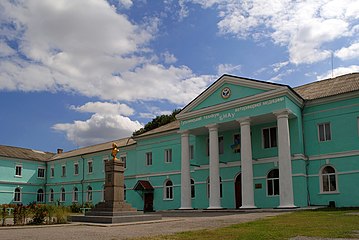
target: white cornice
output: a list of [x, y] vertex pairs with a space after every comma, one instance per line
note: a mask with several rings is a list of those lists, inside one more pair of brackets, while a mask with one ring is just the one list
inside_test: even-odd
[[359, 154], [359, 150], [351, 150], [353, 151], [338, 152], [336, 153], [324, 154], [309, 156], [309, 160], [317, 160], [324, 159], [339, 158], [343, 157], [358, 156]]
[[183, 120], [192, 118], [208, 114], [215, 112], [225, 111], [225, 110], [234, 108], [258, 102], [285, 95], [295, 102], [299, 106], [303, 106], [303, 100], [294, 94], [289, 88], [285, 87], [279, 87], [277, 89], [258, 94], [224, 103], [197, 110], [192, 112], [184, 112], [177, 115], [176, 118], [179, 120]]

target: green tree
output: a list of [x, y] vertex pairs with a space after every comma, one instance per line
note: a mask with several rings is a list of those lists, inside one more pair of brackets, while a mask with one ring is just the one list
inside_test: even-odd
[[167, 115], [163, 114], [165, 115], [158, 116], [151, 121], [147, 123], [144, 127], [134, 132], [133, 131], [133, 136], [137, 136], [144, 133], [159, 127], [174, 121], [176, 120], [175, 116], [182, 110], [180, 109], [175, 109], [171, 114]]

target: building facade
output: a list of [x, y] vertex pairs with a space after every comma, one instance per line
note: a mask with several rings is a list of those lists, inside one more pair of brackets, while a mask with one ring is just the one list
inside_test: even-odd
[[[354, 73], [312, 83], [294, 88], [288, 86], [232, 76], [225, 74], [185, 107], [177, 116], [177, 120], [168, 124], [134, 137], [117, 140], [120, 151], [117, 157], [126, 163], [125, 179], [126, 199], [133, 207], [144, 211], [175, 209], [268, 208], [287, 208], [334, 204], [340, 207], [359, 206], [359, 73]], [[61, 202], [67, 205], [90, 202], [94, 204], [103, 200], [104, 182], [104, 162], [110, 158], [111, 142], [65, 152], [54, 154], [13, 147], [0, 146], [0, 203]]]

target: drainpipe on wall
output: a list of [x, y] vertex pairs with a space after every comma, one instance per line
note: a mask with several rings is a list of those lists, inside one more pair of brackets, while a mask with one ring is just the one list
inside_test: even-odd
[[81, 186], [82, 190], [82, 207], [84, 204], [84, 178], [85, 162], [85, 158], [84, 160], [83, 155], [80, 156], [82, 160], [82, 171], [83, 169], [82, 174]]

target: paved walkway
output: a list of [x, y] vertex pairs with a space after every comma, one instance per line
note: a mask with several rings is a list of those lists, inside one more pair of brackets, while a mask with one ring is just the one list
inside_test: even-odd
[[23, 239], [30, 240], [34, 239], [55, 240], [71, 239], [76, 240], [84, 239], [89, 240], [96, 240], [98, 239], [105, 240], [126, 239], [135, 237], [161, 235], [166, 234], [171, 234], [179, 232], [203, 229], [209, 229], [221, 227], [233, 224], [257, 220], [257, 219], [284, 214], [284, 212], [258, 212], [254, 213], [229, 213], [219, 216], [217, 214], [213, 216], [206, 214], [193, 214], [192, 217], [187, 216], [175, 217], [164, 217], [162, 221], [150, 223], [124, 224], [110, 225], [89, 225], [71, 224], [58, 226], [24, 227], [14, 228], [16, 227], [0, 228], [0, 239], [3, 240]]

